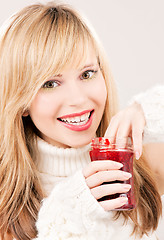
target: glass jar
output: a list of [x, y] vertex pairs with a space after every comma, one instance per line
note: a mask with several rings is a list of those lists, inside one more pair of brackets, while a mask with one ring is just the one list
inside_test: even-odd
[[110, 140], [102, 137], [98, 137], [100, 138], [95, 138], [92, 140], [91, 147], [90, 155], [91, 161], [104, 160], [111, 160], [122, 163], [123, 167], [119, 170], [122, 170], [128, 172], [132, 174], [132, 176], [130, 179], [123, 181], [115, 181], [106, 183], [102, 183], [105, 184], [122, 183], [131, 185], [131, 189], [128, 192], [124, 193], [119, 193], [108, 196], [104, 196], [104, 197], [98, 200], [99, 201], [114, 199], [123, 196], [127, 197], [128, 199], [127, 203], [119, 208], [115, 209], [116, 210], [130, 210], [134, 208], [135, 208], [136, 203], [135, 202], [134, 190], [133, 169], [133, 159], [134, 155], [132, 142], [130, 138], [122, 139], [117, 140], [117, 143], [113, 142], [110, 142]]

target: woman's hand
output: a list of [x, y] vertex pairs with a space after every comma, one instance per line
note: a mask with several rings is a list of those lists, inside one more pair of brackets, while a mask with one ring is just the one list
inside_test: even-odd
[[[123, 167], [123, 165], [122, 164], [111, 160], [102, 160], [98, 161], [94, 161], [90, 163], [87, 167], [83, 169], [83, 174], [85, 178], [87, 186], [90, 188], [92, 194], [97, 200], [102, 198], [102, 197], [118, 193], [124, 193], [129, 191], [131, 187], [131, 185], [118, 183], [104, 184], [102, 186], [102, 183], [107, 182], [112, 182], [117, 180], [121, 181], [128, 180], [131, 176], [132, 175], [119, 169]], [[125, 197], [119, 197], [119, 198], [108, 200], [103, 201], [99, 201], [100, 205], [107, 211], [112, 210], [118, 208], [122, 206], [126, 203], [128, 199]]]
[[133, 103], [133, 104], [129, 106], [123, 110], [117, 113], [111, 120], [108, 128], [105, 134], [105, 137], [111, 139], [115, 139], [113, 140], [117, 143], [118, 139], [122, 138], [126, 139], [129, 136], [131, 136], [133, 141], [133, 145], [136, 159], [139, 159], [142, 153], [142, 136], [145, 124], [146, 124], [144, 113], [140, 104], [136, 103]]

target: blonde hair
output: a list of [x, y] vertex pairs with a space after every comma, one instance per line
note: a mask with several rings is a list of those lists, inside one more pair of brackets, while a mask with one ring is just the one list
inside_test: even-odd
[[87, 26], [82, 18], [71, 8], [65, 5], [52, 3], [46, 4], [36, 4], [26, 7], [12, 17], [9, 25], [0, 40], [0, 80], [1, 84], [0, 93], [0, 126], [1, 128], [0, 135], [0, 231], [3, 239], [5, 233], [9, 231], [17, 239], [33, 239], [36, 235], [35, 223], [40, 206], [40, 203], [44, 196], [35, 165], [36, 155], [37, 155], [36, 140], [37, 130], [29, 117], [22, 118], [23, 113], [30, 105], [34, 97], [45, 80], [55, 72], [55, 74], [59, 73], [67, 65], [76, 62], [78, 66], [84, 63], [88, 47], [91, 43], [97, 55], [98, 62], [107, 86], [108, 94], [104, 113], [99, 127], [97, 131], [97, 136], [103, 136], [111, 118], [117, 111], [117, 99], [116, 88], [111, 75], [105, 55], [95, 36]]

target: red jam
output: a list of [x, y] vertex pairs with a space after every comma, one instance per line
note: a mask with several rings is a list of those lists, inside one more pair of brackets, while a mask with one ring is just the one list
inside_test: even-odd
[[134, 208], [135, 208], [134, 186], [133, 179], [133, 152], [132, 148], [128, 147], [123, 147], [125, 148], [118, 147], [114, 144], [110, 144], [109, 140], [104, 138], [96, 138], [92, 140], [92, 149], [90, 152], [91, 161], [102, 160], [111, 160], [119, 162], [123, 164], [123, 167], [120, 169], [127, 172], [131, 172], [132, 176], [129, 180], [123, 181], [116, 181], [108, 183], [104, 183], [102, 184], [121, 183], [129, 184], [131, 185], [131, 189], [126, 193], [121, 193], [115, 194], [108, 196], [102, 197], [104, 198], [99, 199], [99, 201], [108, 200], [120, 197], [121, 196], [125, 196], [128, 198], [128, 202], [124, 205], [122, 207], [115, 209], [118, 210], [130, 210]]

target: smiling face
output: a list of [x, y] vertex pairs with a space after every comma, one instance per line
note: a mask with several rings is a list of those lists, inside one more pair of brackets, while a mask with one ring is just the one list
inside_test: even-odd
[[34, 124], [40, 132], [40, 136], [46, 141], [51, 144], [60, 147], [80, 147], [86, 144], [88, 144], [95, 135], [103, 114], [106, 101], [107, 94], [105, 82], [99, 67], [95, 53], [91, 47], [86, 56], [85, 64], [79, 68], [73, 66], [66, 68], [59, 74], [53, 76], [45, 81], [32, 102], [29, 108], [29, 113]]

